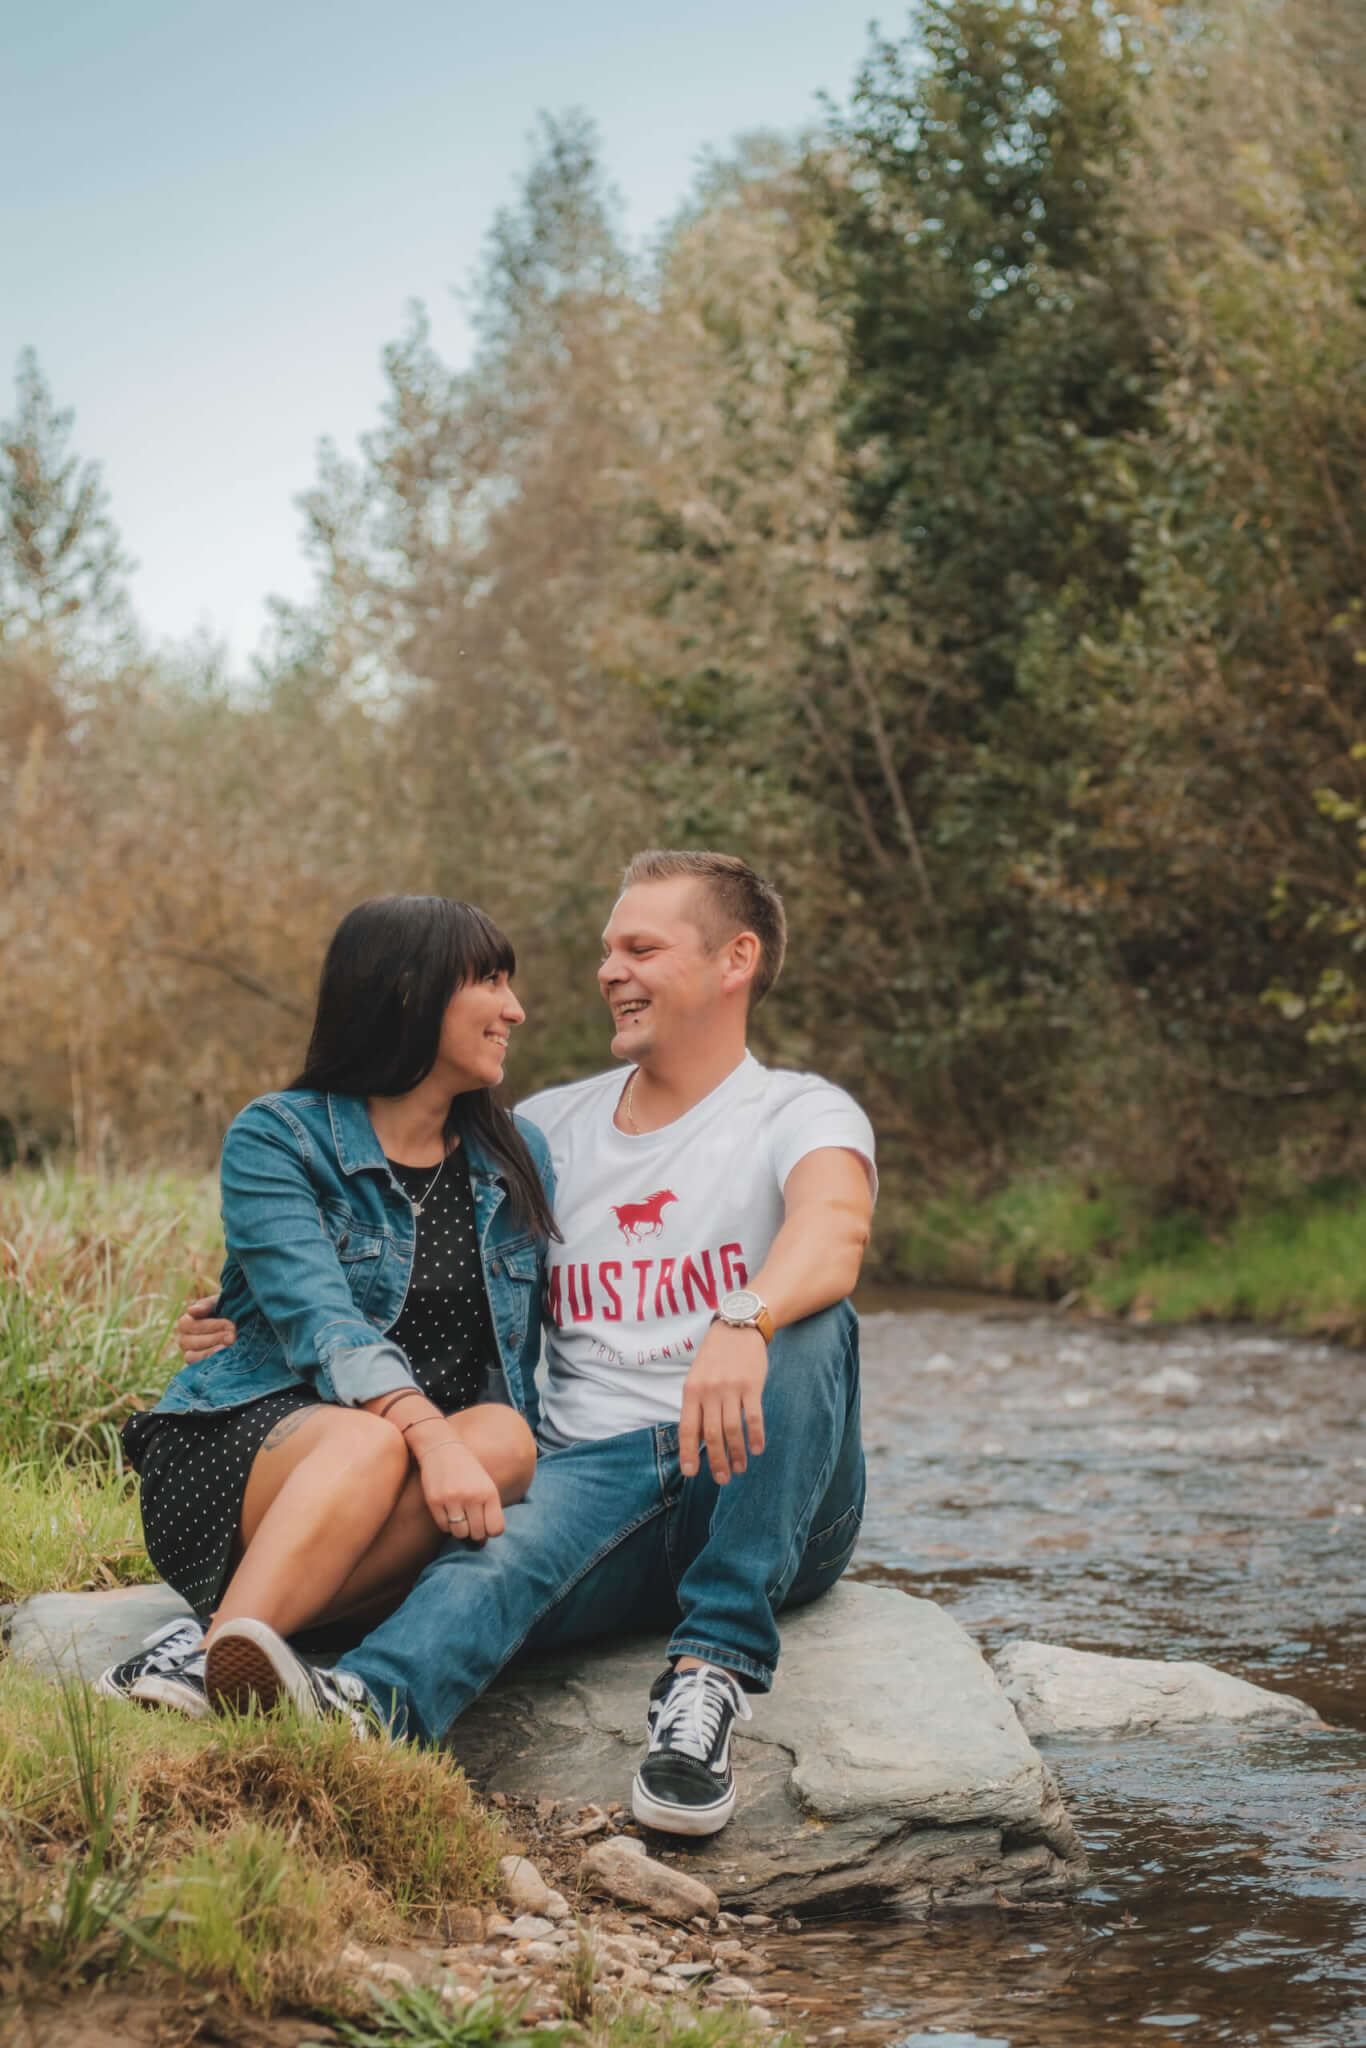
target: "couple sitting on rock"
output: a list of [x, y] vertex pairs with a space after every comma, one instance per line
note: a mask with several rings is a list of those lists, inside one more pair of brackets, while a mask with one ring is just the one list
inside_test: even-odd
[[[193, 1305], [177, 1327], [186, 1362], [157, 1408], [125, 1426], [151, 1561], [203, 1620], [174, 1623], [99, 1681], [102, 1691], [189, 1710], [283, 1702], [435, 1743], [513, 1655], [623, 1632], [670, 1629], [669, 1665], [651, 1690], [632, 1810], [644, 1825], [689, 1836], [714, 1833], [734, 1811], [730, 1731], [772, 1681], [780, 1645], [774, 1616], [826, 1591], [850, 1561], [864, 1505], [856, 1319], [847, 1301], [867, 1239], [875, 1178], [872, 1128], [847, 1094], [814, 1076], [767, 1069], [746, 1051], [747, 1017], [782, 965], [786, 926], [780, 897], [739, 858], [653, 851], [632, 860], [605, 932], [600, 977], [620, 1070], [537, 1094], [513, 1117], [494, 1104], [511, 1030], [524, 1016], [511, 987], [513, 948], [482, 911], [439, 897], [378, 898], [348, 913], [328, 948], [307, 1062], [293, 1087], [254, 1101], [231, 1125], [221, 1155], [226, 1256], [219, 1298]], [[330, 1671], [309, 1662], [286, 1639], [341, 1622], [366, 1632]], [[534, 1380], [544, 1322], [548, 1374], [540, 1402]]]

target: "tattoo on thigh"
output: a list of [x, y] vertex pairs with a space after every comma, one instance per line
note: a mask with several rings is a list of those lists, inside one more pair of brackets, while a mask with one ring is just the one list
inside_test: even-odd
[[280, 1447], [305, 1421], [311, 1412], [311, 1408], [300, 1408], [287, 1415], [272, 1427], [263, 1441], [262, 1448], [266, 1450], [272, 1450]]

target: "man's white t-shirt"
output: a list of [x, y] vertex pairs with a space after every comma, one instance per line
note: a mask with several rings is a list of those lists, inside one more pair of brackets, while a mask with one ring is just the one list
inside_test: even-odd
[[548, 1378], [542, 1401], [542, 1440], [552, 1446], [604, 1437], [680, 1417], [683, 1382], [723, 1294], [746, 1285], [762, 1264], [784, 1218], [783, 1184], [798, 1161], [814, 1150], [837, 1146], [861, 1155], [876, 1193], [873, 1132], [867, 1116], [845, 1091], [811, 1074], [768, 1069], [747, 1053], [737, 1069], [686, 1114], [660, 1130], [638, 1135], [618, 1131], [612, 1119], [626, 1077], [621, 1069], [536, 1094], [517, 1106], [547, 1137], [556, 1175], [555, 1212], [564, 1241], [548, 1246], [546, 1335]]

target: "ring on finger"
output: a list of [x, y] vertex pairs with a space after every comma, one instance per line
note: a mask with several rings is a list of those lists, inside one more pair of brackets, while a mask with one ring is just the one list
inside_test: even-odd
[[452, 1525], [457, 1522], [464, 1522], [468, 1520], [468, 1516], [463, 1512], [448, 1515], [448, 1520]]

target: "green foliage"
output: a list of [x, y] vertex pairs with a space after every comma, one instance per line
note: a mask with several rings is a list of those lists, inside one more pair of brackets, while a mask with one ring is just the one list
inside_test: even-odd
[[58, 1696], [83, 1840], [59, 1862], [29, 1929], [30, 1962], [41, 1973], [82, 1974], [96, 1967], [121, 1972], [138, 1956], [167, 1965], [171, 1960], [158, 1939], [169, 1908], [143, 1901], [153, 1854], [150, 1844], [136, 1842], [122, 1823], [123, 1790], [115, 1761], [108, 1717], [87, 1686], [64, 1684]]
[[897, 571], [932, 609], [941, 649], [964, 674], [969, 720], [978, 697], [989, 705], [1013, 688], [1021, 635], [1035, 606], [1067, 582], [1086, 583], [1097, 606], [1122, 585], [1127, 550], [1122, 523], [1093, 520], [1091, 496], [1102, 444], [1145, 427], [1152, 402], [1152, 341], [1144, 242], [1123, 216], [1123, 183], [1133, 136], [1132, 77], [1124, 18], [1087, 0], [923, 0], [903, 44], [879, 44], [835, 133], [849, 171], [831, 190], [838, 246], [846, 262], [850, 347], [845, 420], [854, 507], [869, 527], [891, 527], [903, 546]]
[[[0, 1470], [12, 1464], [45, 1474], [70, 1464], [117, 1476], [123, 1470], [118, 1428], [136, 1407], [153, 1405], [170, 1375], [165, 1352], [170, 1329], [188, 1289], [215, 1276], [222, 1253], [214, 1190], [206, 1182], [174, 1176], [118, 1181], [48, 1171], [0, 1177]], [[102, 1491], [107, 1508], [118, 1488]], [[0, 1557], [11, 1539], [0, 1537]]]
[[1159, 1321], [1248, 1319], [1361, 1341], [1366, 1329], [1366, 1199], [1360, 1180], [1328, 1176], [1290, 1199], [1272, 1183], [1250, 1192], [1242, 1211], [1217, 1227], [1188, 1207], [1153, 1215], [1140, 1188], [1095, 1183], [1066, 1173], [1034, 1171], [983, 1197], [961, 1184], [918, 1206], [903, 1222], [900, 1269], [922, 1285], [990, 1289], [1041, 1299], [1069, 1298], [1083, 1307]]
[[[745, 2048], [761, 2037], [746, 2012], [734, 2010], [702, 2014], [683, 2006], [626, 2008], [599, 2016], [589, 2027], [546, 2025], [528, 2027], [521, 2019], [521, 2005], [505, 2006], [495, 1992], [487, 1992], [465, 2006], [451, 2005], [422, 1986], [396, 1993], [372, 1990], [379, 2017], [367, 2023], [338, 2020], [334, 2028], [349, 2048], [554, 2048], [557, 2043], [590, 2041], [594, 2048]], [[794, 2037], [786, 2032], [761, 2036], [775, 2048], [789, 2048]], [[299, 2048], [318, 2048], [304, 2040]]]
[[156, 1577], [145, 1550], [133, 1475], [108, 1466], [71, 1467], [36, 1461], [24, 1463], [0, 1463], [0, 1601], [21, 1600], [42, 1591], [83, 1589], [144, 1582]]
[[373, 1987], [370, 1993], [378, 2010], [375, 2020], [366, 2026], [339, 2020], [336, 2031], [349, 2048], [554, 2048], [565, 2039], [566, 2028], [556, 2025], [523, 2025], [521, 2018], [522, 2002], [507, 2006], [494, 1992], [486, 1992], [462, 2007], [450, 2004], [428, 1987], [416, 1986], [392, 1994]]

